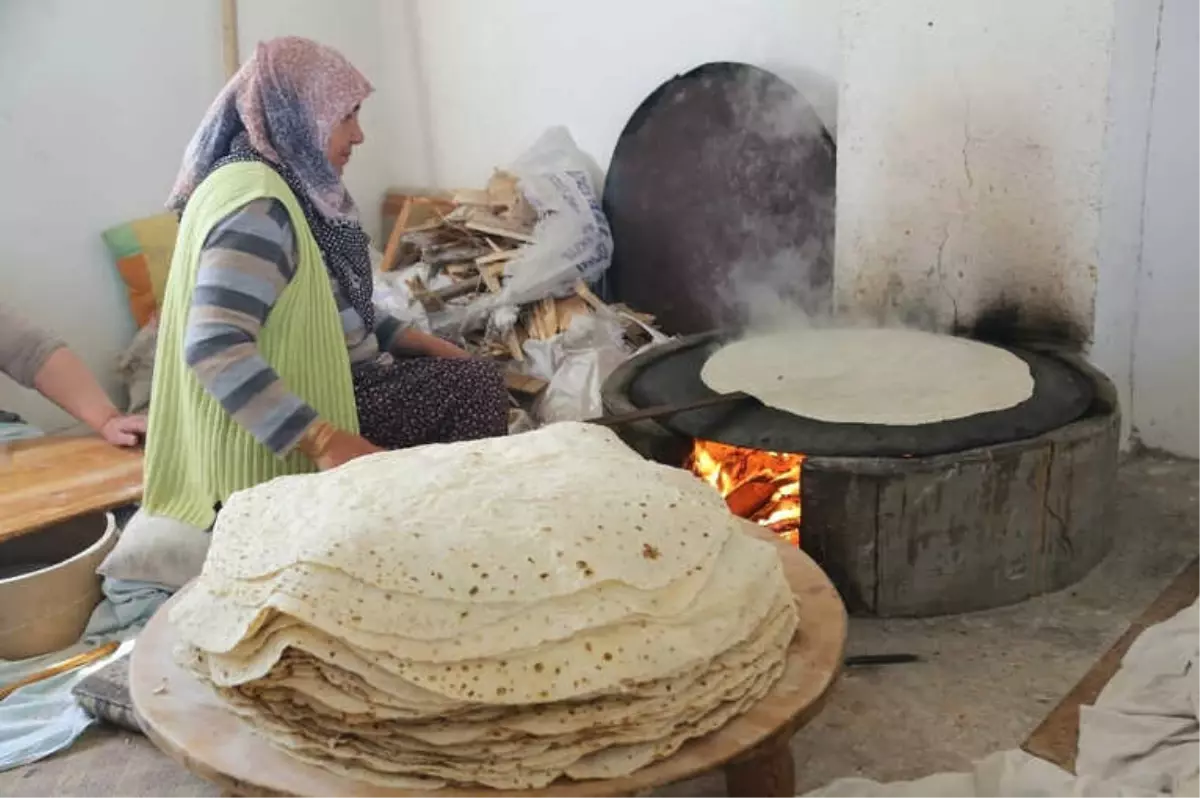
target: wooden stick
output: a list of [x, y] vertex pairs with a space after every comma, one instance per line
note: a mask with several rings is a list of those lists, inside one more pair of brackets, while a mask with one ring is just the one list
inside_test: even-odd
[[748, 394], [739, 391], [687, 402], [649, 407], [611, 416], [603, 416], [587, 420], [588, 422], [604, 426], [613, 426], [645, 420], [715, 405], [733, 402], [751, 398]]
[[223, 61], [227, 80], [231, 79], [239, 69], [237, 0], [222, 0]]
[[0, 687], [0, 701], [21, 688], [48, 679], [52, 677], [78, 668], [91, 663], [111, 654], [119, 648], [119, 642], [114, 641], [85, 652], [81, 653], [10, 684]]
[[394, 266], [402, 236], [405, 231], [412, 208], [412, 197], [405, 197], [394, 223], [385, 249], [380, 267], [380, 271], [391, 271]]

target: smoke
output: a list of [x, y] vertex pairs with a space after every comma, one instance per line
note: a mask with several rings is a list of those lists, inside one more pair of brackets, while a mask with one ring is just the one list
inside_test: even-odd
[[834, 183], [834, 144], [819, 117], [801, 94], [776, 76], [760, 70], [744, 70], [727, 89], [725, 98], [731, 117], [725, 135], [712, 137], [705, 148], [705, 168], [723, 168], [729, 181], [719, 218], [734, 231], [739, 248], [717, 273], [723, 276], [714, 287], [725, 324], [747, 332], [771, 331], [784, 327], [830, 324], [833, 292]]

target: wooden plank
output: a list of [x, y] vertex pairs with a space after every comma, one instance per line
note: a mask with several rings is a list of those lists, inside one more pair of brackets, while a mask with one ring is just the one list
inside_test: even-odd
[[533, 243], [537, 240], [532, 236], [531, 231], [516, 224], [493, 214], [472, 209], [466, 220], [465, 228], [493, 236], [519, 241], [526, 243]]
[[0, 447], [0, 542], [83, 514], [108, 510], [138, 501], [142, 494], [142, 454], [140, 450], [114, 447], [97, 437], [48, 437], [14, 442]]
[[239, 68], [239, 48], [237, 0], [222, 0], [221, 9], [222, 24], [223, 58], [225, 70], [225, 77], [227, 81], [235, 75]]
[[1022, 745], [1022, 749], [1032, 755], [1048, 761], [1074, 774], [1078, 747], [1080, 707], [1093, 705], [1107, 684], [1120, 668], [1121, 661], [1132, 644], [1147, 628], [1167, 620], [1197, 600], [1200, 580], [1200, 560], [1193, 559], [1094, 665], [1038, 726]]
[[470, 205], [490, 208], [494, 204], [492, 199], [487, 190], [481, 189], [458, 189], [453, 192], [452, 200], [455, 204], [462, 205]]
[[412, 207], [412, 198], [405, 198], [393, 226], [385, 249], [380, 267], [380, 271], [388, 271], [392, 270], [397, 258], [402, 236], [407, 226]]
[[516, 257], [520, 251], [519, 249], [511, 249], [498, 251], [478, 257], [474, 261], [477, 266], [483, 266], [506, 262]]
[[505, 371], [504, 376], [506, 387], [511, 391], [531, 396], [536, 396], [550, 384], [546, 381], [536, 377]]
[[610, 312], [611, 310], [599, 297], [595, 295], [582, 279], [576, 283], [575, 288], [576, 294], [591, 306], [595, 310], [599, 312]]

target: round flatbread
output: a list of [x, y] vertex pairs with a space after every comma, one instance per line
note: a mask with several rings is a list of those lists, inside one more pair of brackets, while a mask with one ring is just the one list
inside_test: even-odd
[[793, 329], [738, 340], [713, 353], [702, 369], [701, 378], [710, 389], [721, 393], [743, 391], [769, 406], [804, 417], [832, 423], [856, 423], [907, 426], [941, 422], [1014, 407], [1032, 397], [1033, 381], [1028, 364], [1008, 351], [973, 340], [909, 330], [889, 329]]

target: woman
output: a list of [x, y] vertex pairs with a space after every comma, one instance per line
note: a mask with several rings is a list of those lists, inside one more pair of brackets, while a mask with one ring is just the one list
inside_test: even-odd
[[505, 434], [508, 398], [498, 370], [440, 339], [406, 328], [374, 307], [368, 241], [340, 175], [363, 137], [357, 111], [373, 88], [338, 52], [308, 40], [290, 37], [264, 43], [221, 92], [189, 146], [168, 205], [181, 211], [181, 225], [161, 315], [150, 415], [144, 510], [205, 528], [212, 523], [216, 507], [233, 492], [283, 474], [329, 468], [384, 449]]
[[[6, 374], [24, 387], [33, 388], [115, 446], [135, 446], [147, 429], [144, 416], [123, 414], [115, 406], [83, 362], [59, 339], [37, 327], [8, 308], [0, 304], [0, 373]], [[43, 434], [37, 428], [23, 422], [14, 414], [0, 410], [0, 441], [37, 437]]]

